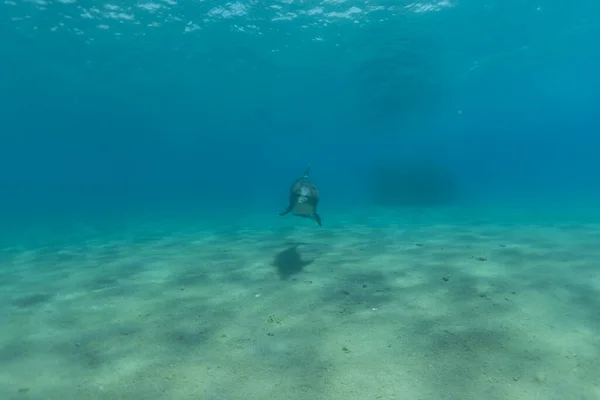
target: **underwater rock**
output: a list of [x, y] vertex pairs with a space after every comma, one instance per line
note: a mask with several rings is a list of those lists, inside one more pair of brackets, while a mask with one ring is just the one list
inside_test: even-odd
[[377, 205], [388, 206], [399, 206], [416, 207], [449, 205], [457, 202], [459, 191], [457, 179], [450, 171], [437, 163], [426, 160], [411, 160], [390, 164], [383, 164], [374, 168], [371, 177], [371, 198]]

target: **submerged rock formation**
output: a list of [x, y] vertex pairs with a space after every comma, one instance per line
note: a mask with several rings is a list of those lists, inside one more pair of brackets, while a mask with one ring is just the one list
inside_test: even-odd
[[427, 160], [408, 160], [403, 162], [381, 164], [375, 167], [372, 172], [371, 187], [371, 198], [377, 205], [390, 206], [404, 206], [415, 207], [449, 205], [458, 200], [458, 183], [456, 177], [446, 168], [434, 162]]

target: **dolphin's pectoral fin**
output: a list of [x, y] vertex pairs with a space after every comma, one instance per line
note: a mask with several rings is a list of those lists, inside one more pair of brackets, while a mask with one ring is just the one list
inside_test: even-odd
[[313, 215], [315, 219], [319, 226], [322, 226], [321, 217], [320, 218], [319, 214], [315, 213]]
[[279, 213], [280, 216], [283, 216], [287, 214], [292, 211], [292, 205], [289, 205], [287, 208]]

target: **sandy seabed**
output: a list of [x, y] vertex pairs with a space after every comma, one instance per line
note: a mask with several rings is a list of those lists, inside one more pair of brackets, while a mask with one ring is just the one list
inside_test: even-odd
[[410, 400], [509, 400], [600, 400], [600, 224], [418, 224], [407, 226], [357, 224], [318, 229], [311, 221], [299, 220], [294, 228], [279, 232], [248, 228], [229, 231], [166, 232], [145, 236], [139, 232], [117, 238], [90, 237], [83, 242], [34, 248], [6, 247], [0, 254], [0, 399], [71, 400], [129, 399], [274, 400], [282, 399], [331, 400], [405, 399]]

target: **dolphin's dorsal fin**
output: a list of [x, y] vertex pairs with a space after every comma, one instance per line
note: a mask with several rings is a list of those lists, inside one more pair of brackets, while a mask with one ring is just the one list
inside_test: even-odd
[[308, 178], [311, 168], [311, 164], [309, 164], [304, 173], [303, 178]]

